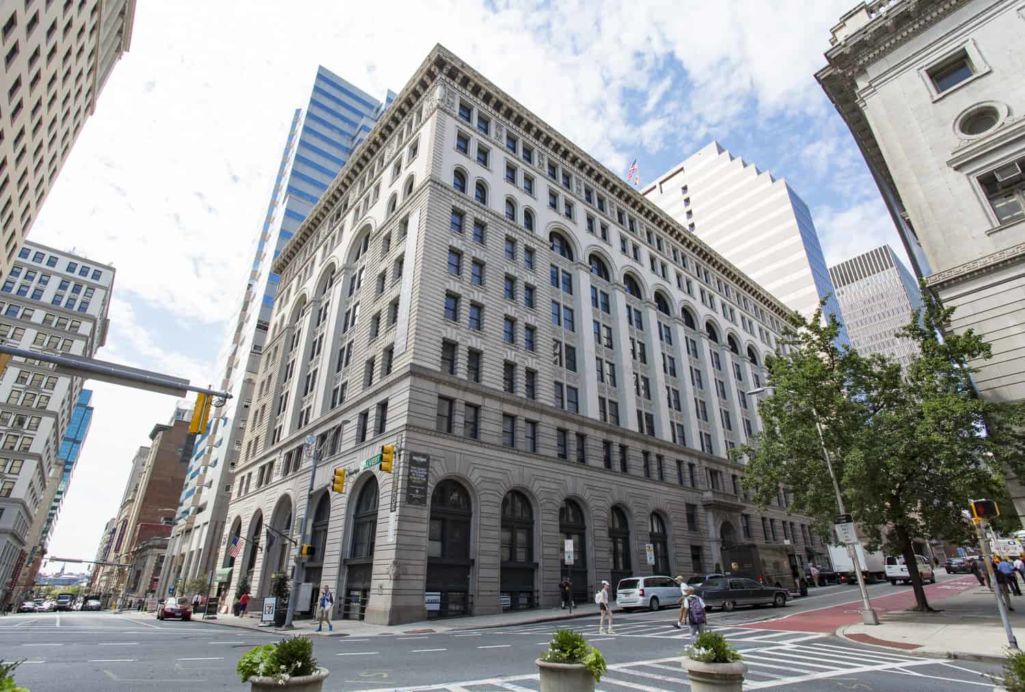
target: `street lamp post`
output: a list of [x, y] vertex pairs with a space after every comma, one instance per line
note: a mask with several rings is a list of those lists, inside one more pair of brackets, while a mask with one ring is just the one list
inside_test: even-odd
[[[864, 625], [879, 625], [878, 615], [871, 605], [859, 557], [855, 545], [848, 542], [846, 546], [854, 568], [862, 601], [862, 614]], [[812, 404], [812, 414], [821, 450], [833, 487], [839, 515], [845, 515], [846, 511], [839, 485], [833, 466], [831, 455], [826, 444], [819, 415], [815, 406]], [[752, 390], [746, 393], [752, 396], [775, 390], [771, 385]]]

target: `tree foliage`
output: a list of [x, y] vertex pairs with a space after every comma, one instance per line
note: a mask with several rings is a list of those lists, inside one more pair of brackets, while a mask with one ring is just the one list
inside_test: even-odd
[[936, 537], [963, 543], [971, 533], [960, 512], [972, 497], [1004, 497], [1004, 469], [1023, 469], [1022, 405], [984, 401], [974, 393], [971, 364], [989, 357], [989, 346], [971, 330], [956, 334], [949, 330], [951, 313], [923, 290], [924, 308], [897, 336], [915, 341], [920, 354], [905, 368], [878, 355], [865, 357], [852, 348], [835, 346], [840, 327], [834, 316], [823, 325], [818, 315], [808, 322], [796, 316], [779, 355], [769, 363], [769, 395], [760, 402], [764, 431], [736, 453], [749, 459], [745, 483], [759, 502], [768, 503], [783, 485], [793, 494], [793, 510], [810, 515], [821, 532], [828, 536], [837, 510], [836, 494], [825, 460], [830, 459], [847, 511], [855, 516], [871, 547], [881, 546], [906, 558], [919, 609], [929, 609], [914, 558], [914, 543]]

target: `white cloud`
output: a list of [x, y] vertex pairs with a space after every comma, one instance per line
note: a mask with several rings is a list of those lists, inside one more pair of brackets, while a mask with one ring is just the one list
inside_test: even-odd
[[827, 265], [832, 266], [843, 260], [856, 256], [884, 244], [889, 244], [905, 264], [910, 267], [903, 246], [887, 211], [881, 200], [877, 199], [842, 208], [832, 207], [821, 207], [814, 210], [815, 224], [822, 243]]
[[[725, 2], [650, 0], [629, 3], [574, 0], [559, 3], [444, 0], [401, 4], [401, 11], [373, 3], [305, 2], [289, 8], [271, 0], [139, 2], [131, 49], [115, 69], [33, 229], [32, 238], [118, 267], [108, 347], [99, 355], [199, 379], [215, 374], [214, 355], [237, 306], [294, 108], [305, 105], [317, 65], [322, 64], [380, 98], [388, 87], [399, 91], [436, 42], [441, 42], [617, 173], [644, 150], [692, 148], [756, 118], [823, 115], [823, 99], [812, 76], [828, 43], [828, 29], [853, 0], [797, 0]], [[137, 393], [97, 396], [97, 417], [56, 535], [60, 540], [91, 511], [100, 525], [116, 509], [104, 499], [88, 505], [71, 502], [94, 469], [130, 463], [133, 440], [167, 417], [170, 406], [137, 405]], [[817, 219], [828, 251], [847, 247], [850, 217], [869, 212], [838, 205]], [[182, 334], [208, 333], [208, 343], [184, 346]], [[147, 318], [155, 308], [172, 317], [160, 326]], [[812, 164], [828, 153], [819, 146], [806, 149]]]

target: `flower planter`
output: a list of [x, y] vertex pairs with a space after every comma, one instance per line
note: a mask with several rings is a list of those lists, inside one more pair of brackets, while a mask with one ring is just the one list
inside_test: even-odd
[[592, 692], [595, 688], [595, 680], [593, 674], [582, 664], [572, 664], [547, 662], [537, 659], [535, 662], [539, 669], [540, 685], [540, 692]]
[[316, 672], [307, 676], [294, 676], [283, 682], [278, 682], [277, 678], [270, 676], [263, 677], [255, 676], [248, 679], [253, 692], [268, 692], [285, 688], [298, 692], [320, 692], [326, 679], [330, 673], [326, 668], [318, 668]]
[[742, 662], [722, 663], [707, 663], [688, 658], [683, 658], [682, 667], [688, 674], [691, 690], [695, 692], [741, 692], [743, 682], [747, 667]]

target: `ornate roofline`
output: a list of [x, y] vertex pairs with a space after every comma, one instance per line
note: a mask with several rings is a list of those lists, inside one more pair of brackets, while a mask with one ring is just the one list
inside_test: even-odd
[[447, 81], [471, 95], [498, 116], [584, 177], [614, 201], [657, 230], [661, 231], [702, 261], [759, 300], [779, 318], [786, 320], [793, 314], [792, 310], [695, 236], [687, 231], [666, 213], [596, 160], [444, 47], [437, 44], [364, 141], [353, 153], [341, 171], [274, 262], [273, 272], [282, 274], [367, 167], [408, 115], [438, 81]]

